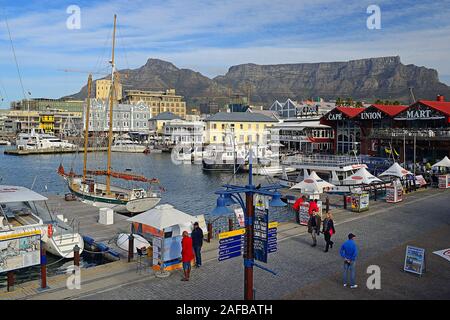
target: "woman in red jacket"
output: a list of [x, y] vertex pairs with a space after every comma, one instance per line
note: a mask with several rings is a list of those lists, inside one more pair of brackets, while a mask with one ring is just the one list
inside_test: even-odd
[[181, 242], [182, 246], [182, 259], [184, 275], [184, 278], [181, 279], [181, 281], [189, 281], [190, 272], [191, 268], [191, 263], [194, 258], [192, 239], [189, 235], [187, 231], [184, 231], [182, 235], [183, 237]]

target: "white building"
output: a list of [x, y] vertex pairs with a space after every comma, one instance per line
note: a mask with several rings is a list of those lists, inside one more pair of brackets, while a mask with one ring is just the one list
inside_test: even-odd
[[179, 143], [202, 144], [205, 140], [205, 134], [206, 126], [205, 122], [201, 121], [187, 121], [179, 119], [172, 119], [174, 120], [169, 120], [164, 124], [163, 129], [164, 140], [175, 144]]
[[318, 101], [314, 101], [310, 100], [297, 102], [290, 99], [288, 99], [283, 103], [281, 103], [277, 100], [272, 104], [269, 110], [277, 112], [280, 118], [286, 119], [301, 118], [311, 118], [315, 117], [317, 120], [323, 115], [335, 108], [335, 102], [326, 102], [321, 99]]
[[[139, 102], [135, 104], [114, 104], [113, 111], [113, 132], [149, 132], [149, 122], [151, 115], [148, 107], [144, 102]], [[109, 129], [109, 103], [98, 99], [91, 99], [89, 123], [89, 131], [102, 132], [107, 132]], [[83, 112], [83, 128], [85, 128], [85, 112]]]

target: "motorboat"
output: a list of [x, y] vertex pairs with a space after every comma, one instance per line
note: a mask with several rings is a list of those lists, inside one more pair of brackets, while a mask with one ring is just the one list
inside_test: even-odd
[[206, 171], [215, 171], [234, 172], [234, 173], [242, 171], [244, 169], [245, 161], [245, 157], [239, 152], [230, 148], [206, 150], [203, 155], [202, 164], [202, 169]]
[[75, 231], [73, 226], [66, 223], [60, 215], [56, 215], [50, 211], [47, 205], [47, 198], [27, 188], [19, 186], [14, 186], [0, 185], [0, 235], [13, 231], [30, 231], [28, 230], [40, 231], [41, 237], [45, 250], [58, 257], [70, 259], [74, 257], [74, 248], [77, 244], [81, 253], [84, 248], [84, 242], [81, 235]]
[[140, 144], [137, 142], [132, 140], [130, 136], [126, 135], [122, 135], [115, 139], [113, 144], [111, 147], [111, 151], [114, 152], [136, 153], [143, 153], [146, 151], [147, 147], [144, 145]]
[[11, 146], [11, 142], [6, 140], [0, 140], [0, 146]]
[[22, 150], [36, 150], [59, 149], [75, 149], [78, 147], [74, 144], [70, 143], [66, 140], [62, 140], [53, 135], [45, 133], [37, 133], [33, 128], [31, 133], [19, 133], [17, 137], [16, 142], [17, 149]]

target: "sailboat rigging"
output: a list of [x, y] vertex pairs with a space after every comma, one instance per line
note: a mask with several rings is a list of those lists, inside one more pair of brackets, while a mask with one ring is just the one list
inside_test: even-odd
[[[116, 15], [114, 15], [114, 23], [112, 49], [112, 58], [110, 62], [112, 67], [111, 78], [111, 86], [109, 98], [109, 125], [108, 136], [107, 165], [106, 170], [87, 170], [87, 156], [89, 127], [90, 107], [90, 95], [92, 83], [92, 75], [89, 75], [88, 82], [88, 96], [86, 106], [86, 113], [84, 149], [83, 175], [76, 175], [72, 170], [67, 174], [61, 164], [58, 169], [58, 173], [68, 181], [69, 190], [78, 198], [95, 206], [113, 208], [116, 212], [134, 214], [146, 211], [157, 205], [161, 199], [161, 194], [159, 190], [136, 188], [130, 190], [111, 185], [111, 178], [115, 178], [130, 181], [149, 183], [150, 185], [159, 183], [158, 179], [150, 178], [140, 175], [119, 172], [112, 170], [112, 153], [111, 155], [113, 140], [113, 108], [118, 75], [115, 66], [115, 45], [116, 23]], [[97, 176], [106, 176], [106, 183], [98, 183], [93, 179]]]

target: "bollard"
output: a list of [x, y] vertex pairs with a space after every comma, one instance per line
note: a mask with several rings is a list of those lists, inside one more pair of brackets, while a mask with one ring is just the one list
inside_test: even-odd
[[300, 224], [300, 215], [299, 217], [300, 213], [299, 215], [299, 210], [295, 210], [295, 215], [296, 223], [299, 224]]
[[208, 243], [211, 242], [213, 230], [213, 227], [211, 222], [208, 222], [207, 227], [208, 232], [207, 241]]
[[130, 234], [128, 238], [129, 242], [128, 251], [128, 263], [129, 261], [130, 263], [134, 256], [134, 238], [133, 234]]
[[329, 211], [329, 198], [327, 195], [325, 204], [326, 206], [326, 213], [330, 212]]
[[344, 205], [344, 209], [347, 209], [347, 200], [346, 202], [347, 198], [346, 200], [346, 195], [343, 195]]
[[234, 225], [233, 220], [234, 219], [230, 218], [228, 220], [229, 227], [229, 231], [232, 231], [233, 229], [233, 223]]
[[377, 201], [377, 188], [375, 184], [374, 187], [374, 201]]
[[79, 265], [80, 259], [80, 252], [79, 254], [80, 249], [78, 245], [75, 245], [74, 248], [74, 266], [75, 266], [79, 267], [80, 263]]
[[15, 280], [14, 273], [13, 271], [9, 271], [7, 274], [7, 291], [9, 292], [14, 291], [14, 284]]
[[47, 262], [46, 252], [42, 241], [41, 242], [41, 252], [40, 250], [41, 256], [41, 289], [46, 289], [47, 287], [47, 270], [46, 266]]

